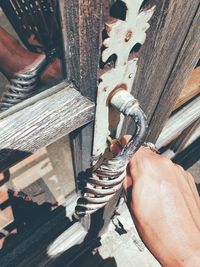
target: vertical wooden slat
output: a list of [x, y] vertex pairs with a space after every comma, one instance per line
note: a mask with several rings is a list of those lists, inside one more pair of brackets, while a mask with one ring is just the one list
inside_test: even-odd
[[[150, 141], [155, 141], [159, 134], [165, 122], [174, 106], [175, 102], [181, 91], [190, 73], [194, 67], [200, 55], [199, 28], [199, 1], [197, 0], [190, 2], [186, 0], [181, 1], [175, 0], [166, 0], [164, 1], [154, 0], [149, 2], [156, 5], [156, 10], [150, 22], [150, 27], [147, 32], [147, 38], [144, 45], [140, 49], [139, 54], [138, 69], [133, 87], [132, 93], [139, 101], [142, 107], [147, 115], [150, 126], [147, 138]], [[133, 131], [128, 121], [125, 125], [123, 132]]]
[[97, 74], [98, 70], [101, 41], [101, 33], [103, 29], [106, 15], [109, 16], [109, 0], [103, 1], [98, 0], [94, 1], [90, 0], [77, 0], [71, 1], [61, 0], [60, 3], [61, 23], [62, 27], [66, 69], [67, 79], [73, 82], [81, 92], [85, 96], [95, 101], [97, 84]]
[[[98, 72], [102, 41], [102, 32], [104, 28], [104, 24], [109, 15], [109, 9], [112, 1], [107, 0], [103, 1], [97, 0], [81, 0], [65, 1], [60, 1], [61, 22], [63, 34], [63, 40], [65, 55], [66, 71], [67, 79], [75, 84], [82, 94], [95, 102], [98, 82]], [[93, 135], [93, 123], [91, 123], [79, 130], [76, 130], [71, 136], [72, 138], [75, 173], [76, 177], [83, 179], [86, 172], [91, 166], [91, 158]], [[89, 217], [84, 221], [85, 227], [89, 229], [93, 234], [97, 234], [102, 227], [104, 221], [104, 226], [108, 224], [113, 213], [117, 200], [120, 196], [116, 196], [116, 198], [110, 206], [109, 212], [106, 208], [105, 212], [100, 211], [91, 218], [91, 224]]]
[[149, 133], [147, 137], [150, 141], [155, 141], [169, 116], [172, 110], [175, 105], [176, 101], [185, 85], [188, 79], [190, 74], [194, 68], [200, 57], [200, 6], [194, 15], [190, 28], [184, 40], [179, 52], [175, 63], [172, 69], [169, 77], [163, 89], [163, 90], [151, 119]]
[[[96, 95], [96, 91], [98, 80], [97, 75], [98, 71], [101, 40], [101, 32], [102, 32], [105, 19], [105, 14], [109, 15], [109, 1], [91, 0], [77, 0], [69, 1], [61, 0], [60, 4], [61, 22], [63, 34], [63, 44], [65, 55], [65, 66], [67, 79], [73, 82], [81, 92], [85, 96], [95, 101]], [[73, 142], [75, 170], [76, 176], [78, 176], [80, 172], [84, 171], [91, 166], [91, 161], [92, 140], [93, 132], [93, 123], [72, 134]]]

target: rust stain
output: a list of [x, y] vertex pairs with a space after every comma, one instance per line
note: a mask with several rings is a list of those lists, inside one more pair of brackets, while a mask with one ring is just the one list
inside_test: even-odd
[[124, 82], [123, 84], [121, 84], [114, 88], [108, 96], [106, 103], [106, 106], [109, 106], [110, 101], [113, 96], [118, 92], [123, 90], [127, 90], [127, 86]]

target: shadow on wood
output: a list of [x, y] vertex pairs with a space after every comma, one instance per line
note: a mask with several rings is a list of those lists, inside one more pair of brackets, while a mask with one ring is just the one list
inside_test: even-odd
[[[114, 258], [108, 258], [104, 260], [95, 249], [101, 245], [100, 241], [101, 240], [95, 237], [94, 232], [87, 235], [81, 243], [77, 242], [77, 244], [68, 249], [65, 249], [71, 241], [66, 238], [68, 230], [74, 224], [66, 215], [66, 209], [63, 205], [55, 209], [55, 206], [47, 202], [40, 205], [30, 200], [27, 195], [20, 192], [20, 196], [15, 196], [14, 191], [9, 191], [9, 200], [2, 204], [0, 209], [3, 209], [9, 205], [12, 206], [15, 221], [3, 229], [9, 232], [16, 228], [17, 233], [12, 233], [5, 238], [3, 235], [2, 233], [1, 237], [6, 239], [4, 240], [3, 247], [0, 253], [0, 266], [6, 267], [11, 266], [21, 267], [25, 266], [36, 267], [46, 266], [53, 267], [59, 266], [60, 267], [68, 266], [72, 267], [79, 266], [86, 267], [102, 266], [117, 267]], [[78, 232], [73, 232], [74, 237]]]

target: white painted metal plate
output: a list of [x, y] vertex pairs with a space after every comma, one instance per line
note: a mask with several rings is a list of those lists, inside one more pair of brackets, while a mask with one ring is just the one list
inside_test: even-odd
[[[147, 10], [139, 11], [143, 1], [141, 0], [123, 0], [127, 8], [125, 22], [124, 20], [116, 19], [106, 23], [105, 27], [108, 37], [103, 41], [103, 45], [105, 48], [102, 53], [102, 60], [104, 63], [108, 60], [110, 56], [115, 54], [117, 57], [114, 68], [103, 74], [100, 78], [100, 82], [98, 87], [95, 126], [94, 132], [93, 153], [94, 164], [104, 152], [107, 147], [107, 138], [110, 134], [109, 129], [109, 111], [108, 98], [112, 91], [121, 87], [127, 91], [131, 92], [132, 87], [137, 68], [137, 58], [128, 61], [132, 48], [138, 43], [143, 44], [146, 38], [146, 31], [150, 26], [148, 22], [152, 16], [155, 8], [155, 6]], [[116, 132], [118, 136], [122, 126], [123, 118], [122, 114]]]

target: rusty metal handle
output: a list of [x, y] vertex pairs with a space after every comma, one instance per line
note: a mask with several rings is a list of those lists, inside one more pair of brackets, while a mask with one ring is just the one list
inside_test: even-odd
[[125, 173], [127, 165], [135, 153], [139, 148], [144, 141], [145, 136], [147, 128], [147, 122], [146, 117], [144, 113], [140, 107], [138, 102], [131, 94], [124, 90], [120, 90], [113, 95], [110, 101], [110, 104], [126, 116], [130, 116], [136, 125], [136, 130], [134, 134], [128, 143], [123, 149], [120, 155], [113, 158], [102, 163], [100, 167], [93, 171], [92, 177], [89, 178], [85, 187], [83, 197], [78, 199], [74, 214], [75, 218], [79, 219], [87, 214], [91, 214], [100, 208], [104, 207], [109, 200], [121, 187], [123, 181], [125, 177]]

